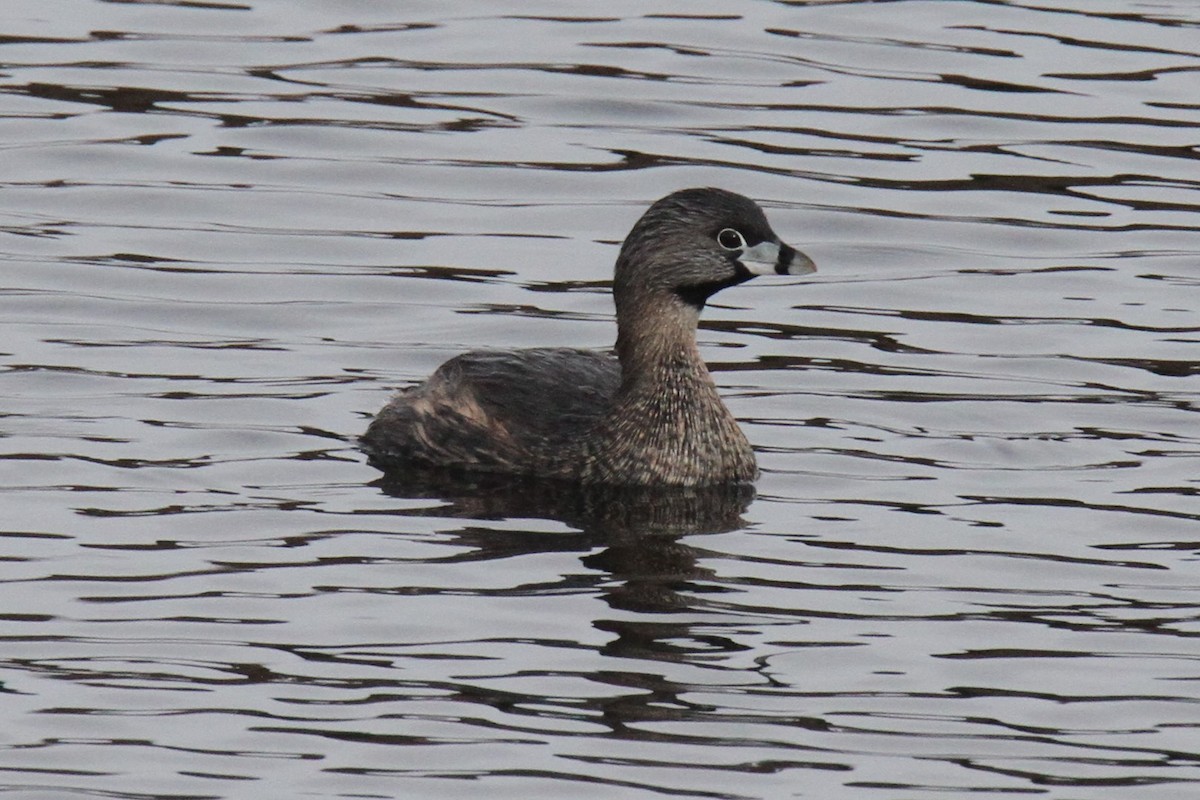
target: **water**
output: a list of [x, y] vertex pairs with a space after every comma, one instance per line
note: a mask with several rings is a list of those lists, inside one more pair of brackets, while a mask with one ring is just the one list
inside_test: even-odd
[[[1193, 798], [1199, 790], [1200, 540], [1200, 198], [1197, 7], [1189, 2], [613, 3], [111, 2], [7, 0], [0, 14], [0, 357], [3, 601], [0, 611], [0, 792], [15, 798], [463, 797], [924, 798], [1033, 796], [1068, 800]], [[617, 243], [648, 202], [676, 188], [712, 183], [759, 198], [780, 233], [821, 265], [813, 278], [764, 280], [723, 293], [705, 314], [701, 347], [765, 467], [756, 495], [643, 505], [380, 482], [352, 442], [387, 396], [462, 349], [499, 344], [608, 347], [614, 336], [606, 287]]]

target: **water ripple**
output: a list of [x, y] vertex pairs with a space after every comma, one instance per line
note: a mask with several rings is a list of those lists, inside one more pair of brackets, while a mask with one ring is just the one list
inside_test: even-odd
[[[1043, 795], [1174, 800], [1200, 784], [1194, 741], [1197, 517], [1197, 196], [1196, 12], [1188, 3], [904, 3], [758, 3], [738, 7], [618, 4], [577, 12], [492, 1], [452, 12], [434, 5], [70, 1], [54, 16], [33, 0], [12, 0], [0, 46], [0, 147], [11, 156], [0, 207], [0, 377], [5, 608], [0, 615], [4, 790], [19, 797], [237, 798], [252, 781], [263, 795], [458, 797], [468, 779], [484, 793], [752, 798], [804, 793], [828, 798]], [[713, 299], [699, 332], [701, 350], [764, 468], [756, 491], [634, 496], [430, 476], [379, 479], [353, 442], [393, 387], [412, 384], [459, 350], [492, 346], [612, 346], [610, 271], [621, 238], [646, 203], [676, 187], [721, 184], [760, 199], [780, 234], [821, 264], [816, 277], [739, 286]]]

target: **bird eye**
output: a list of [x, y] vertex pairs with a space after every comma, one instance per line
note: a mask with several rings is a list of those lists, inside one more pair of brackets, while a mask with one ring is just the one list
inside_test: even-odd
[[741, 250], [747, 247], [744, 237], [736, 230], [731, 228], [725, 228], [718, 233], [716, 238], [720, 246], [727, 250]]

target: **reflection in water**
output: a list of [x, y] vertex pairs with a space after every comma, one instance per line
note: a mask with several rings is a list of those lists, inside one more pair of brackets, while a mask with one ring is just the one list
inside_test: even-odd
[[421, 515], [484, 519], [556, 519], [580, 531], [577, 536], [565, 537], [518, 533], [508, 535], [490, 530], [459, 534], [460, 543], [470, 545], [474, 554], [465, 558], [490, 560], [503, 555], [515, 556], [565, 545], [573, 552], [600, 550], [582, 558], [585, 565], [608, 574], [595, 580], [612, 607], [636, 611], [657, 612], [688, 609], [692, 602], [680, 592], [697, 590], [690, 580], [707, 577], [712, 573], [697, 566], [695, 550], [683, 542], [688, 535], [732, 531], [746, 524], [741, 517], [755, 497], [754, 486], [740, 484], [685, 488], [593, 487], [548, 481], [516, 480], [506, 476], [461, 476], [432, 471], [385, 476], [372, 484], [399, 498], [437, 498], [445, 504], [417, 512]]
[[[436, 498], [446, 504], [415, 513], [432, 516], [477, 519], [545, 518], [563, 522], [580, 532], [568, 536], [467, 527], [454, 535], [453, 543], [470, 548], [465, 560], [490, 561], [552, 551], [585, 553], [580, 562], [593, 572], [584, 584], [577, 575], [566, 575], [557, 585], [539, 584], [535, 590], [541, 594], [593, 591], [613, 610], [635, 614], [595, 619], [592, 626], [613, 636], [601, 651], [605, 656], [633, 661], [685, 661], [710, 658], [721, 652], [746, 650], [732, 639], [698, 630], [705, 623], [659, 619], [656, 615], [706, 610], [705, 595], [727, 591], [714, 581], [714, 571], [698, 564], [699, 551], [687, 542], [690, 536], [732, 531], [746, 524], [741, 516], [755, 497], [753, 486], [737, 484], [686, 488], [630, 488], [590, 487], [546, 481], [516, 480], [506, 476], [470, 476], [418, 472], [384, 477], [373, 484], [397, 498]], [[607, 697], [589, 708], [600, 715], [613, 734], [640, 739], [631, 725], [652, 720], [686, 720], [694, 716], [680, 696], [686, 689], [637, 670], [628, 672], [612, 667], [596, 677], [615, 688], [639, 690], [618, 701]]]

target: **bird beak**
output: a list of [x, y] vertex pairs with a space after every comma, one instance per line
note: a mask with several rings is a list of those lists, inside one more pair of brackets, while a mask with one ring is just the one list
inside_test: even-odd
[[756, 275], [778, 274], [783, 275], [806, 275], [815, 272], [817, 268], [814, 262], [808, 256], [781, 242], [775, 241], [764, 241], [744, 250], [739, 260], [748, 271]]

